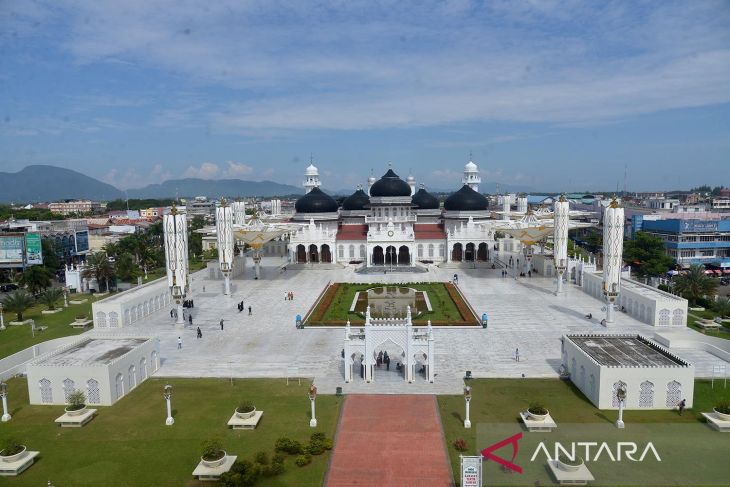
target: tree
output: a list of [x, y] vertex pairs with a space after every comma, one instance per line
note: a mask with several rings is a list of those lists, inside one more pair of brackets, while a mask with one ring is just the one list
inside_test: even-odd
[[129, 282], [135, 281], [139, 274], [139, 270], [131, 254], [125, 253], [117, 257], [116, 263], [117, 275], [122, 281]]
[[83, 273], [83, 277], [96, 279], [98, 285], [100, 286], [103, 281], [105, 284], [105, 290], [109, 291], [109, 280], [114, 278], [116, 273], [113, 265], [106, 254], [102, 252], [89, 254], [86, 261], [86, 268]]
[[724, 297], [725, 298], [720, 298], [714, 303], [713, 308], [721, 318], [724, 317], [730, 317], [730, 298]]
[[52, 273], [54, 273], [60, 269], [61, 265], [61, 261], [58, 255], [56, 241], [51, 238], [43, 238], [42, 241], [43, 266]]
[[23, 322], [23, 312], [34, 304], [33, 296], [25, 290], [19, 289], [7, 295], [3, 300], [3, 308], [10, 312], [16, 313], [17, 321]]
[[706, 275], [704, 266], [700, 265], [692, 265], [688, 271], [683, 274], [677, 275], [674, 279], [674, 291], [688, 299], [691, 305], [695, 304], [698, 299], [715, 294], [718, 284], [715, 279]]
[[56, 302], [63, 297], [63, 289], [56, 287], [50, 287], [45, 290], [39, 295], [38, 300], [47, 306], [49, 310], [54, 310]]
[[202, 254], [202, 234], [195, 231], [205, 227], [205, 221], [203, 217], [199, 216], [195, 216], [191, 221], [188, 227], [188, 241], [189, 259], [193, 256], [200, 255]]
[[657, 276], [665, 274], [673, 264], [673, 259], [666, 254], [663, 240], [659, 237], [648, 234], [644, 232], [637, 232], [633, 240], [625, 240], [623, 254], [625, 261], [637, 267], [638, 273], [643, 276]]
[[26, 268], [23, 272], [20, 283], [28, 289], [34, 295], [51, 285], [51, 273], [44, 267], [39, 265], [35, 265]]

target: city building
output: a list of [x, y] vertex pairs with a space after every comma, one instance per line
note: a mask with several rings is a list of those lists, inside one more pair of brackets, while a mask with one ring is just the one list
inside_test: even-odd
[[89, 200], [71, 200], [73, 201], [55, 202], [49, 204], [49, 210], [53, 213], [64, 215], [94, 213], [103, 211], [106, 207], [106, 203], [97, 202]]
[[669, 219], [665, 220], [648, 220], [645, 216], [642, 220], [641, 229], [645, 232], [662, 238], [668, 254], [683, 268], [693, 264], [715, 265], [724, 268], [730, 269], [730, 220]]

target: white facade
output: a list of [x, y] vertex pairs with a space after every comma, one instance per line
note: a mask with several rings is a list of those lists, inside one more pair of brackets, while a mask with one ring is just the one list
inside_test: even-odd
[[174, 304], [165, 278], [161, 278], [149, 283], [110, 296], [104, 299], [92, 303], [92, 313], [95, 330], [113, 330], [129, 326], [136, 322], [162, 310], [169, 312], [170, 306]]
[[[694, 378], [695, 367], [678, 357], [659, 345], [645, 338], [634, 335], [565, 335], [563, 339], [563, 366], [570, 375], [571, 380], [598, 409], [619, 409], [616, 393], [619, 386], [625, 387], [627, 393], [624, 408], [633, 410], [668, 409], [675, 409], [681, 400], [686, 400], [686, 407], [691, 408], [693, 404]], [[590, 339], [594, 337], [598, 340], [605, 337], [613, 337], [635, 342], [674, 360], [675, 364], [654, 366], [646, 362], [637, 361], [637, 365], [606, 365], [600, 363], [581, 348], [573, 339]]]
[[82, 338], [34, 360], [27, 365], [27, 375], [30, 404], [43, 405], [60, 405], [67, 404], [68, 394], [79, 389], [85, 393], [87, 406], [101, 405], [110, 406], [156, 372], [160, 365], [158, 338], [146, 336], [122, 335], [109, 335], [90, 338]]

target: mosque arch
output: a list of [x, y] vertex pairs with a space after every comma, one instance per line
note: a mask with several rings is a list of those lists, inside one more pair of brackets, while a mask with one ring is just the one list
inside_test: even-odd
[[373, 265], [383, 265], [385, 261], [384, 258], [384, 251], [382, 247], [380, 246], [376, 246], [373, 248], [373, 252], [372, 261]]
[[385, 250], [385, 265], [393, 265], [397, 264], [397, 257], [398, 259], [397, 252], [395, 246], [387, 246]]
[[317, 246], [318, 245], [312, 244], [309, 247], [308, 254], [309, 258], [309, 262], [313, 263], [317, 263], [320, 261], [319, 256], [319, 250]]
[[307, 261], [307, 254], [305, 246], [301, 244], [300, 244], [298, 245], [297, 246], [297, 262], [300, 263], [306, 263]]
[[463, 259], [463, 247], [461, 243], [457, 243], [453, 246], [451, 259], [454, 261], [461, 262]]
[[410, 255], [410, 250], [408, 246], [404, 245], [398, 249], [398, 254], [397, 261], [398, 265], [410, 265], [411, 258]]
[[477, 261], [487, 261], [489, 257], [488, 252], [488, 248], [487, 243], [483, 242], [479, 244], [477, 252]]
[[475, 259], [475, 247], [474, 243], [470, 243], [472, 242], [466, 244], [464, 251], [464, 260], [470, 262], [474, 261]]
[[330, 246], [327, 244], [323, 244], [321, 247], [321, 262], [324, 263], [331, 263], [332, 261], [332, 256]]

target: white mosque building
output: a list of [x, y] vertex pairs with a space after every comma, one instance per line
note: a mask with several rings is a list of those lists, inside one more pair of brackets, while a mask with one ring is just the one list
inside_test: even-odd
[[290, 263], [313, 264], [363, 262], [369, 267], [382, 266], [414, 267], [416, 262], [435, 263], [454, 261], [488, 261], [495, 244], [494, 228], [478, 223], [492, 220], [487, 198], [478, 192], [480, 178], [477, 165], [471, 159], [464, 167], [463, 186], [447, 198], [442, 208], [438, 199], [421, 187], [416, 191], [416, 180], [412, 175], [403, 180], [391, 168], [378, 180], [371, 176], [368, 180], [368, 190], [358, 189], [340, 204], [321, 190], [318, 169], [312, 164], [305, 171], [306, 194], [297, 200], [292, 222], [302, 223], [302, 228], [291, 234], [288, 247]]

